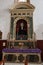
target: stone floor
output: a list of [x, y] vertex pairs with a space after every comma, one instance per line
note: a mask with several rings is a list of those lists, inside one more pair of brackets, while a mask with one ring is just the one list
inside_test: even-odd
[[[24, 65], [26, 64], [20, 63], [5, 63], [4, 65]], [[30, 65], [43, 65], [43, 63], [39, 64], [27, 64]], [[2, 65], [3, 65], [3, 63], [1, 64]]]

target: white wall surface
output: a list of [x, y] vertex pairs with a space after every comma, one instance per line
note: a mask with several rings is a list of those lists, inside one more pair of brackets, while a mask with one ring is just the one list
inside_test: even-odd
[[[14, 0], [0, 0], [0, 29], [3, 33], [3, 35], [2, 39], [7, 39], [7, 35], [10, 29], [10, 14], [8, 10], [8, 8], [9, 8], [14, 4]], [[36, 38], [39, 40], [43, 40], [43, 0], [31, 0], [31, 2], [35, 7], [35, 9], [33, 17], [34, 30], [36, 33]], [[16, 1], [17, 0], [15, 0], [15, 1]]]
[[8, 11], [1, 11], [0, 14], [0, 30], [2, 31], [3, 35], [2, 34], [2, 39], [7, 39], [7, 35], [10, 29], [10, 15]]

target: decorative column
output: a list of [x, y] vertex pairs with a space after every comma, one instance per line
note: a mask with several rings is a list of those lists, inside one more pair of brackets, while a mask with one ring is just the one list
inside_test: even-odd
[[13, 38], [13, 27], [14, 19], [15, 18], [11, 17], [11, 21], [10, 28], [10, 37]]
[[13, 33], [13, 38], [15, 41], [16, 35], [16, 24], [14, 20], [14, 22]]
[[28, 40], [30, 37], [30, 30], [29, 27], [30, 29], [30, 24], [28, 22]]

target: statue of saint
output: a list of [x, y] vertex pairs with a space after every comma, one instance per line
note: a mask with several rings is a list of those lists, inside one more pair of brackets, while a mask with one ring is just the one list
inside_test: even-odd
[[21, 30], [23, 30], [24, 25], [25, 24], [21, 23]]

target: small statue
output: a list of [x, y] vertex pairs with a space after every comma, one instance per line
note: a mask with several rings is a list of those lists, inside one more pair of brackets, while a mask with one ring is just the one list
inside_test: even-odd
[[23, 30], [24, 25], [25, 24], [21, 23], [21, 30]]

